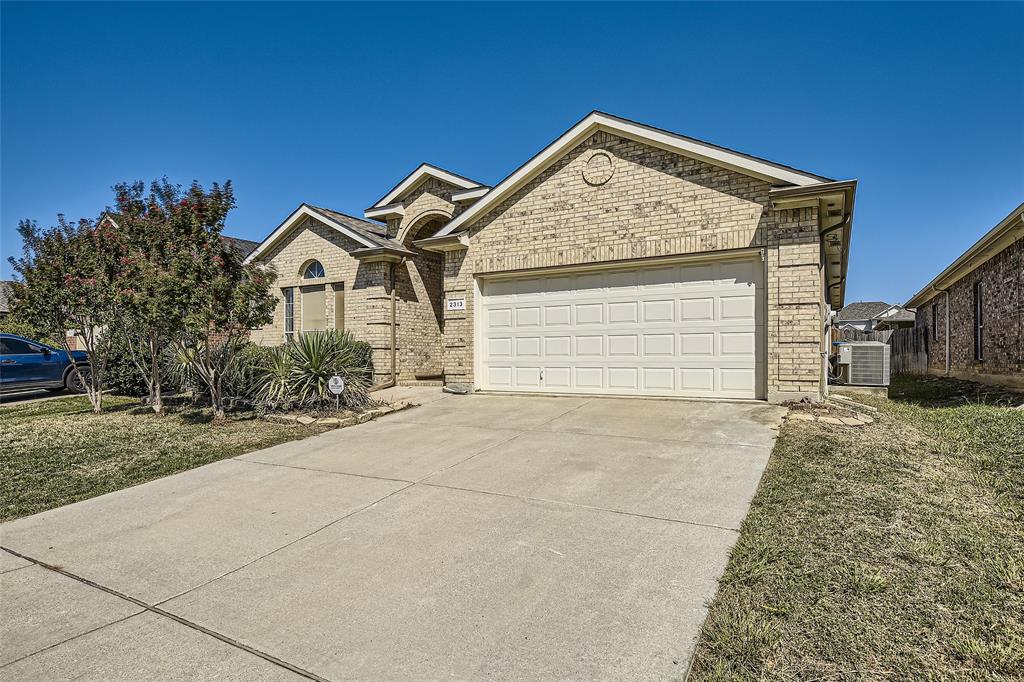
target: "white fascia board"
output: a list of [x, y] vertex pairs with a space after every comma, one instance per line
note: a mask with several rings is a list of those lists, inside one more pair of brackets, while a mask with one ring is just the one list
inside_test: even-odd
[[386, 206], [394, 202], [396, 198], [429, 176], [433, 177], [465, 189], [480, 188], [480, 184], [431, 165], [423, 163], [378, 202], [372, 206], [370, 210]]
[[329, 217], [314, 210], [305, 204], [302, 204], [244, 259], [243, 263], [248, 264], [259, 258], [261, 254], [286, 235], [301, 220], [306, 217], [311, 217], [333, 228], [367, 247], [372, 248], [378, 247], [379, 245], [367, 239], [363, 236]]
[[452, 193], [452, 201], [456, 203], [466, 201], [478, 199], [486, 194], [491, 188], [486, 186], [482, 186], [477, 188], [455, 192]]
[[375, 208], [366, 209], [364, 212], [364, 217], [372, 219], [378, 218], [399, 217], [404, 216], [404, 207], [400, 204], [391, 204]]
[[488, 192], [483, 199], [468, 209], [442, 229], [437, 236], [450, 234], [471, 222], [535, 177], [563, 154], [597, 131], [602, 130], [686, 156], [703, 160], [772, 182], [802, 186], [824, 184], [824, 179], [776, 165], [692, 139], [600, 113], [594, 112], [586, 117]]

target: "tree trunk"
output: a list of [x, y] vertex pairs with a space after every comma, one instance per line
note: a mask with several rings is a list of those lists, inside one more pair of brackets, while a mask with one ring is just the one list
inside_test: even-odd
[[164, 414], [161, 389], [161, 381], [159, 365], [159, 342], [155, 332], [150, 331], [149, 338], [149, 344], [151, 360], [150, 377], [150, 401], [153, 409], [156, 414], [160, 415]]

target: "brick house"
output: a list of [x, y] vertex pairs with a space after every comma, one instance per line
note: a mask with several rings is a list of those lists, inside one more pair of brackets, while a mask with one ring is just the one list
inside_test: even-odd
[[916, 326], [927, 330], [929, 372], [990, 383], [1024, 388], [1024, 203], [1022, 203], [907, 302], [906, 307], [916, 307]]
[[[303, 204], [247, 257], [272, 266], [278, 271], [280, 304], [273, 324], [252, 334], [259, 343], [281, 343], [288, 334], [310, 328], [345, 328], [372, 343], [377, 373], [390, 376], [391, 328], [399, 382], [439, 380], [454, 389], [541, 393], [745, 398], [775, 401], [824, 393], [829, 311], [843, 306], [856, 181], [836, 181], [690, 138], [594, 111], [492, 188], [424, 163], [364, 212], [364, 220]], [[306, 316], [302, 306], [312, 306], [316, 315]]]

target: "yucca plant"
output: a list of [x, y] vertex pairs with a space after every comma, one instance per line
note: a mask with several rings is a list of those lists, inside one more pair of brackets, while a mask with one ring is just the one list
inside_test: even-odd
[[359, 365], [360, 357], [353, 338], [349, 332], [327, 331], [300, 334], [287, 347], [290, 363], [288, 386], [291, 397], [300, 405], [313, 407], [336, 401], [328, 389], [328, 383], [331, 377], [336, 374], [344, 378], [347, 387], [339, 402], [349, 407], [364, 407], [368, 401], [367, 387], [368, 383], [364, 368]]
[[[370, 402], [368, 391], [370, 380], [361, 343], [355, 340], [349, 332], [326, 331], [301, 334], [285, 345], [277, 348], [263, 359], [262, 382], [258, 393], [260, 401], [267, 409], [286, 409], [293, 406], [308, 408], [330, 408], [337, 404], [350, 408], [363, 408]], [[328, 381], [336, 374], [344, 378], [347, 386], [338, 400], [328, 389]]]
[[292, 401], [290, 396], [289, 381], [291, 370], [291, 360], [287, 346], [279, 346], [270, 349], [262, 364], [258, 369], [261, 373], [262, 383], [257, 392], [258, 401], [267, 409], [286, 409]]

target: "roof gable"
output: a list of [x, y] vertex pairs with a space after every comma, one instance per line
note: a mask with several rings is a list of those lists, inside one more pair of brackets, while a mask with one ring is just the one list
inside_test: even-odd
[[299, 225], [307, 217], [311, 217], [342, 233], [369, 249], [386, 248], [395, 248], [396, 244], [381, 232], [382, 226], [349, 215], [326, 209], [305, 204], [302, 204], [247, 256], [244, 262], [249, 263], [257, 259]]
[[598, 131], [602, 131], [750, 175], [776, 184], [806, 186], [832, 182], [829, 178], [812, 174], [692, 138], [595, 111], [587, 116], [504, 179], [439, 232], [437, 236], [444, 236], [466, 227], [538, 175], [572, 149]]
[[483, 185], [467, 178], [430, 164], [422, 163], [379, 200], [370, 207], [367, 211], [384, 208], [399, 200], [403, 194], [413, 189], [429, 178], [433, 177], [465, 190], [481, 188]]

